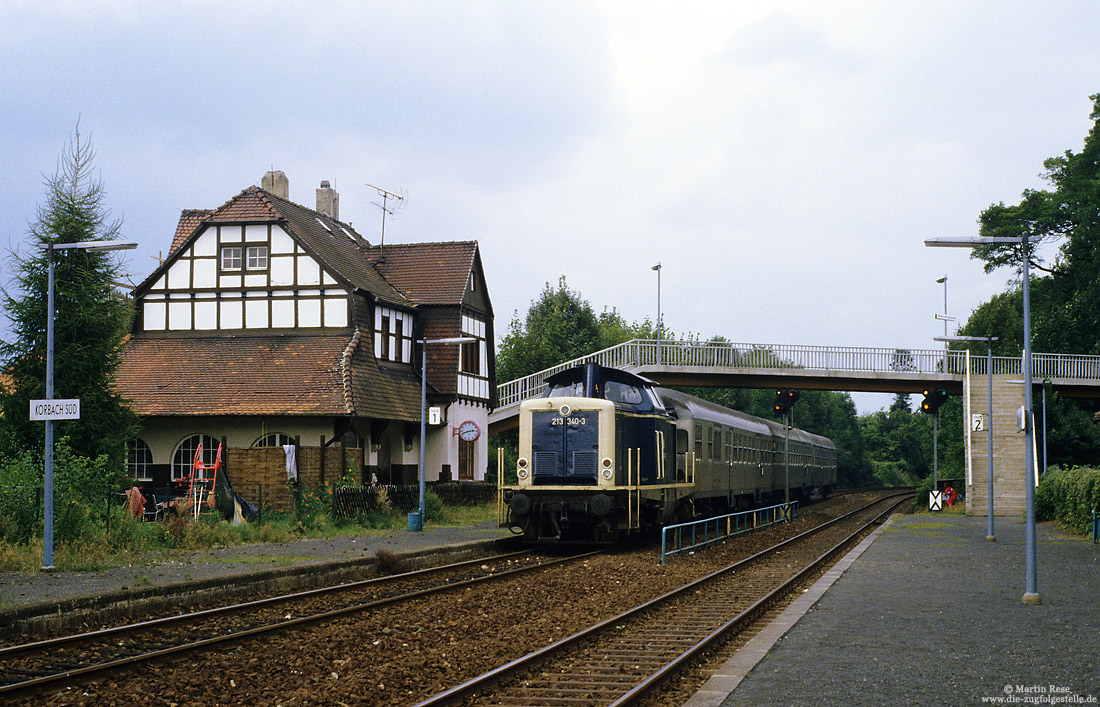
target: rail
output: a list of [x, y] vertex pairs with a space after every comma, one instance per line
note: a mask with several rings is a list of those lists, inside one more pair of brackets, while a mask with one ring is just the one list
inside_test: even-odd
[[[966, 373], [966, 351], [956, 350], [810, 346], [634, 339], [498, 386], [499, 407], [504, 407], [541, 394], [545, 388], [545, 380], [553, 374], [584, 363], [593, 362], [610, 367], [631, 369], [647, 366], [665, 366], [681, 368], [758, 369], [800, 369], [810, 371], [834, 371], [874, 374], [937, 374], [962, 375]], [[1100, 381], [1100, 356], [1086, 355], [1032, 353], [1033, 374], [1036, 378]], [[992, 357], [993, 375], [1021, 375], [1021, 357]], [[987, 374], [985, 356], [971, 355], [970, 360], [970, 375]]]
[[[797, 512], [798, 502], [794, 501], [789, 504], [782, 504], [674, 525], [662, 527], [661, 552], [661, 565], [665, 564], [667, 557], [676, 554], [708, 545], [712, 543], [782, 521], [790, 521]], [[690, 538], [688, 544], [684, 544], [684, 530], [690, 530]], [[675, 549], [668, 549], [668, 541], [671, 535], [675, 541]]]

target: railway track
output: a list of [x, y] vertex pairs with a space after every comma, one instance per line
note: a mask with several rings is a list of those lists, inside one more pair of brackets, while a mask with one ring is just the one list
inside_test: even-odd
[[247, 602], [0, 648], [0, 700], [31, 694], [94, 679], [172, 657], [220, 648], [246, 639], [294, 629], [399, 604], [442, 592], [452, 591], [544, 569], [588, 557], [591, 553], [548, 559], [529, 550], [481, 558], [399, 574], [287, 594]]
[[460, 703], [468, 705], [635, 705], [682, 670], [693, 664], [700, 655], [746, 628], [796, 588], [804, 584], [907, 498], [908, 494], [898, 501], [896, 497], [878, 500], [695, 581], [420, 702], [416, 707], [430, 707]]

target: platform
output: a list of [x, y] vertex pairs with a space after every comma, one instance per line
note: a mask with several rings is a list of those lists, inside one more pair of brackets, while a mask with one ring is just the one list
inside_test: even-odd
[[986, 542], [986, 517], [898, 515], [856, 549], [767, 630], [735, 656], [686, 704], [690, 707], [758, 705], [960, 705], [1003, 704], [1100, 704], [1100, 545], [1047, 524], [1039, 525], [1037, 550], [1038, 588], [1043, 604], [1029, 607], [1020, 602], [1026, 587], [1024, 525], [1020, 520], [996, 519], [996, 542]]

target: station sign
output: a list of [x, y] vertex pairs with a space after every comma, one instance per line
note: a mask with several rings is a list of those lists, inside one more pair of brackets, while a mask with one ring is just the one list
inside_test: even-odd
[[42, 399], [30, 401], [29, 414], [29, 419], [33, 421], [56, 420], [73, 420], [80, 419], [80, 399]]

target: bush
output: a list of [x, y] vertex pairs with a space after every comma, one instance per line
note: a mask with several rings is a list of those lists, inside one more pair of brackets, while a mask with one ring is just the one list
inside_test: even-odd
[[424, 510], [425, 520], [440, 521], [444, 519], [444, 505], [442, 500], [433, 490], [426, 490], [424, 498]]
[[1036, 491], [1035, 507], [1037, 520], [1054, 520], [1081, 531], [1085, 531], [1091, 521], [1093, 509], [1100, 510], [1100, 469], [1078, 467], [1069, 469], [1055, 467], [1050, 469], [1044, 474]]
[[36, 459], [32, 453], [25, 453], [19, 457], [3, 461], [0, 465], [0, 540], [14, 544], [28, 543], [32, 538], [40, 536], [42, 531], [42, 518], [41, 514], [43, 502], [41, 472], [41, 459]]

